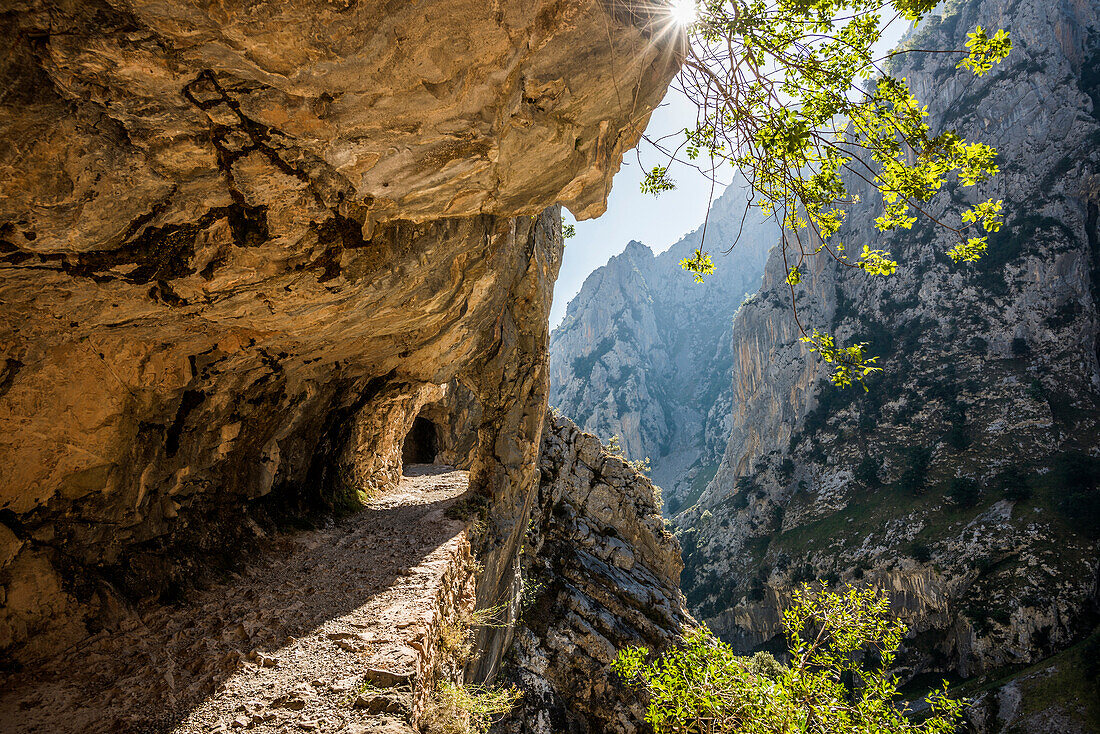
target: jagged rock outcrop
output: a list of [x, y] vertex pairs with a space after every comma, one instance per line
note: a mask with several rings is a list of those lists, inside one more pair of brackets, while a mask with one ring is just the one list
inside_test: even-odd
[[970, 0], [944, 5], [909, 42], [922, 48], [960, 48], [975, 24], [1011, 30], [1015, 48], [1004, 64], [982, 79], [957, 69], [947, 56], [916, 56], [897, 69], [928, 107], [934, 123], [998, 147], [1001, 174], [976, 190], [947, 186], [952, 207], [991, 197], [1005, 199], [1005, 224], [976, 265], [956, 265], [945, 257], [949, 236], [924, 223], [882, 241], [871, 223], [878, 211], [868, 203], [854, 209], [840, 238], [849, 247], [884, 246], [901, 264], [895, 277], [874, 279], [818, 257], [807, 271], [798, 305], [802, 324], [835, 332], [843, 342], [867, 341], [886, 371], [862, 389], [841, 391], [822, 380], [822, 370], [797, 339], [781, 260], [773, 254], [760, 293], [741, 309], [734, 327], [734, 421], [722, 465], [697, 505], [676, 519], [685, 553], [684, 587], [693, 610], [722, 635], [747, 649], [771, 640], [779, 630], [779, 613], [793, 585], [815, 578], [858, 581], [887, 588], [911, 629], [901, 673], [970, 677], [1039, 661], [1088, 633], [1095, 623], [1098, 585], [1100, 369], [1097, 361], [1100, 309], [1100, 233], [1097, 228], [1100, 121], [1100, 8], [1094, 3]]
[[[516, 555], [537, 481], [536, 462], [546, 394], [547, 313], [561, 250], [558, 203], [585, 217], [599, 213], [623, 151], [634, 145], [678, 64], [679, 35], [658, 27], [650, 6], [606, 0], [483, 3], [454, 0], [400, 5], [312, 0], [269, 4], [93, 0], [77, 4], [28, 0], [6, 7], [0, 21], [9, 48], [0, 64], [0, 622], [0, 649], [15, 662], [29, 662], [106, 624], [106, 599], [128, 594], [171, 594], [252, 532], [249, 516], [351, 503], [360, 491], [393, 481], [403, 431], [439, 386], [457, 378], [476, 398], [480, 417], [471, 484], [494, 501], [480, 559], [479, 604], [495, 604], [516, 590]], [[484, 675], [494, 667], [508, 632], [496, 630], [481, 642]]]
[[[704, 247], [712, 251], [718, 270], [699, 285], [678, 264], [702, 243], [702, 225], [658, 256], [642, 243], [630, 242], [623, 252], [592, 273], [570, 303], [563, 323], [551, 334], [550, 403], [587, 430], [607, 439], [618, 434], [625, 454], [633, 460], [650, 459], [653, 481], [663, 488], [666, 505], [673, 511], [694, 501], [715, 472], [730, 429], [732, 352], [730, 338], [732, 319], [742, 301], [758, 288], [768, 251], [778, 239], [779, 228], [756, 209], [745, 211], [746, 197], [743, 180], [737, 179], [713, 205], [707, 219]], [[720, 254], [735, 244], [731, 253]]]
[[663, 523], [652, 483], [620, 456], [609, 454], [597, 437], [579, 430], [570, 420], [550, 414], [543, 433], [538, 504], [526, 541], [524, 571], [525, 586], [521, 624], [503, 674], [524, 692], [518, 708], [493, 731], [538, 734], [596, 732], [612, 734], [644, 731], [642, 702], [611, 674], [609, 667], [618, 649], [635, 644], [661, 650], [676, 640], [683, 625], [690, 622], [679, 587], [681, 564], [678, 544]]

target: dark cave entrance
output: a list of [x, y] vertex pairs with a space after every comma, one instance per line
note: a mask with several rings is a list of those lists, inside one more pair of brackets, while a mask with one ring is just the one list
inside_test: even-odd
[[402, 461], [405, 466], [413, 464], [430, 464], [435, 461], [438, 451], [438, 441], [436, 425], [428, 419], [418, 416], [406, 436], [402, 446]]

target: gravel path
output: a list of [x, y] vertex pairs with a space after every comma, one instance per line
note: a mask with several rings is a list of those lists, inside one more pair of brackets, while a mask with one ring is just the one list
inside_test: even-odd
[[181, 606], [150, 606], [130, 612], [120, 630], [96, 636], [46, 664], [0, 681], [0, 731], [10, 734], [170, 732], [181, 734], [234, 731], [356, 733], [412, 731], [397, 721], [355, 706], [357, 693], [372, 671], [422, 665], [438, 621], [437, 600], [446, 576], [469, 556], [464, 523], [446, 518], [445, 511], [468, 487], [467, 473], [437, 466], [412, 466], [395, 489], [369, 504], [368, 509], [323, 528], [271, 536], [266, 551], [228, 580], [193, 594]]

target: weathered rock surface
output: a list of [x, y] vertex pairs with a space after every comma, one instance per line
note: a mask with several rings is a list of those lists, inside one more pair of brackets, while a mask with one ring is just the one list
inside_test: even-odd
[[924, 224], [883, 241], [873, 230], [874, 207], [856, 208], [840, 238], [848, 247], [885, 247], [902, 264], [894, 277], [875, 280], [818, 258], [806, 275], [798, 310], [803, 324], [832, 331], [844, 342], [867, 341], [886, 371], [869, 382], [870, 391], [840, 391], [823, 381], [819, 365], [798, 341], [780, 259], [770, 258], [761, 292], [741, 309], [734, 326], [734, 421], [722, 465], [697, 505], [677, 518], [685, 553], [684, 587], [692, 609], [718, 632], [746, 649], [764, 643], [779, 632], [779, 613], [793, 586], [809, 579], [858, 580], [888, 589], [911, 630], [902, 673], [970, 677], [1034, 663], [1071, 644], [1095, 625], [1098, 587], [1098, 483], [1100, 265], [1096, 177], [1100, 172], [1099, 7], [1094, 3], [971, 0], [945, 5], [911, 41], [919, 47], [959, 48], [975, 25], [1010, 29], [1016, 47], [1005, 63], [983, 79], [957, 69], [949, 57], [917, 57], [900, 68], [936, 124], [998, 147], [1001, 174], [977, 191], [948, 186], [953, 209], [965, 202], [1004, 197], [1006, 222], [980, 263], [956, 266], [942, 254], [951, 245], [947, 234]]
[[1090, 734], [1100, 730], [1100, 667], [1096, 655], [1100, 648], [1100, 631], [1084, 642], [996, 683], [978, 690], [966, 715], [971, 732], [976, 734]]
[[[479, 603], [493, 604], [516, 589], [516, 555], [537, 480], [536, 461], [546, 395], [547, 314], [560, 252], [559, 202], [583, 217], [598, 214], [623, 151], [634, 144], [677, 67], [677, 33], [658, 33], [647, 7], [602, 0], [485, 3], [456, 0], [408, 4], [298, 0], [289, 3], [20, 0], [0, 14], [9, 49], [0, 63], [0, 568], [0, 649], [15, 662], [28, 662], [78, 641], [110, 616], [109, 594], [170, 594], [250, 534], [259, 507], [310, 509], [356, 502], [359, 494], [393, 484], [400, 461], [402, 431], [442, 384], [457, 378], [476, 398], [481, 417], [471, 483], [496, 501], [485, 541]], [[508, 635], [494, 631], [483, 645], [488, 673]]]
[[663, 522], [651, 482], [619, 456], [610, 455], [595, 436], [581, 431], [567, 418], [549, 415], [543, 434], [538, 504], [526, 541], [524, 571], [525, 588], [521, 624], [504, 671], [505, 677], [519, 686], [524, 695], [517, 710], [493, 730], [531, 734], [556, 734], [564, 732], [623, 733], [644, 731], [642, 703], [611, 674], [609, 667], [618, 649], [634, 644], [660, 650], [675, 641], [683, 625], [691, 621], [679, 589], [680, 549]]
[[[650, 458], [653, 481], [661, 487], [670, 512], [694, 501], [715, 472], [730, 431], [732, 350], [730, 338], [733, 316], [746, 297], [758, 289], [769, 249], [779, 238], [778, 226], [755, 209], [745, 210], [744, 180], [738, 179], [714, 203], [706, 221], [705, 243], [702, 226], [656, 257], [644, 244], [635, 242], [590, 275], [569, 305], [565, 321], [551, 334], [550, 373], [550, 404], [577, 421], [579, 426], [606, 439], [618, 434], [625, 455], [634, 460]], [[701, 244], [713, 253], [718, 270], [699, 285], [678, 264]]]

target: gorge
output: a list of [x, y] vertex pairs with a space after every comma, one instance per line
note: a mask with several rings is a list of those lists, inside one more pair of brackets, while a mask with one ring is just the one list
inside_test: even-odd
[[[990, 197], [1004, 198], [1005, 222], [977, 264], [951, 262], [947, 232], [929, 224], [881, 235], [872, 185], [862, 183], [840, 234], [848, 244], [883, 243], [901, 263], [894, 277], [876, 280], [820, 257], [803, 270], [796, 303], [800, 319], [878, 354], [883, 372], [842, 391], [798, 337], [777, 223], [758, 209], [742, 176], [712, 203], [704, 224], [674, 244], [633, 241], [589, 277], [551, 334], [550, 303], [565, 247], [562, 206], [580, 221], [603, 214], [613, 179], [683, 65], [689, 43], [683, 2], [628, 0], [288, 0], [17, 0], [0, 10], [7, 45], [0, 67], [0, 730], [22, 733], [300, 731], [330, 734], [651, 733], [644, 696], [611, 671], [618, 651], [639, 644], [659, 653], [701, 621], [742, 654], [771, 650], [783, 661], [782, 615], [801, 583], [881, 588], [908, 629], [894, 672], [919, 716], [928, 690], [945, 678], [968, 701], [967, 732], [1100, 732], [1100, 438], [1100, 208], [1100, 7], [1093, 0], [946, 0], [905, 37], [903, 48], [963, 49], [975, 24], [1012, 30], [1013, 55], [984, 77], [957, 68], [957, 54], [897, 54], [886, 71], [907, 78], [935, 124], [997, 146], [1001, 173], [974, 192], [948, 183], [931, 214]], [[719, 269], [699, 286], [678, 265], [698, 247], [714, 252]]]

